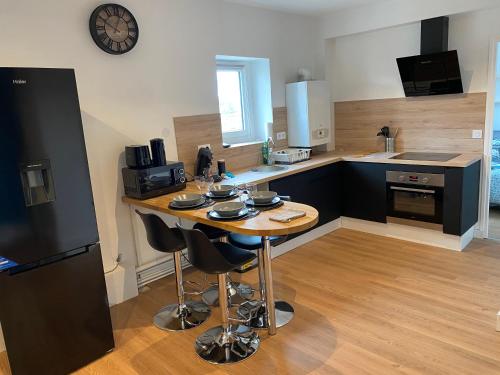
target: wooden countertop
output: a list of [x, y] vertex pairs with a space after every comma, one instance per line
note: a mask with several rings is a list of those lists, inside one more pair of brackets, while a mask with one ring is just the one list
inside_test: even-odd
[[288, 176], [303, 172], [338, 162], [343, 161], [393, 164], [431, 166], [452, 167], [464, 168], [482, 159], [482, 155], [473, 153], [464, 153], [457, 157], [446, 162], [405, 160], [392, 159], [390, 158], [401, 153], [353, 153], [328, 152], [315, 155], [309, 160], [286, 166], [286, 170], [274, 172], [254, 172], [250, 170], [242, 170], [234, 172], [236, 177], [225, 181], [227, 183], [238, 185], [239, 184], [252, 182], [258, 184], [264, 183]]
[[[197, 222], [206, 224], [232, 232], [249, 235], [264, 236], [286, 235], [301, 232], [311, 228], [318, 222], [318, 212], [314, 207], [292, 202], [285, 202], [284, 206], [273, 210], [261, 212], [258, 216], [240, 221], [215, 221], [207, 218], [207, 212], [211, 210], [213, 206], [207, 208], [192, 210], [173, 210], [168, 207], [173, 198], [182, 192], [178, 192], [146, 200], [139, 200], [123, 196], [122, 201], [133, 206], [141, 207]], [[306, 212], [306, 216], [295, 220], [289, 223], [281, 223], [269, 220], [269, 218], [277, 214], [290, 209], [301, 210]], [[189, 183], [187, 189], [181, 193], [194, 192], [198, 192], [197, 188], [191, 183]]]

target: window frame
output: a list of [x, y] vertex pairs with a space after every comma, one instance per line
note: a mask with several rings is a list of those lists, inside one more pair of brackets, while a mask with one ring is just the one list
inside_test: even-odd
[[[252, 113], [249, 98], [250, 98], [247, 65], [241, 61], [235, 61], [217, 60], [216, 67], [216, 74], [219, 70], [232, 71], [236, 71], [239, 73], [240, 83], [240, 91], [242, 115], [243, 129], [242, 131], [228, 132], [222, 132], [223, 140], [225, 143], [234, 144], [247, 143], [255, 141], [255, 133], [254, 124], [252, 120]], [[220, 110], [220, 103], [219, 105], [219, 112]]]

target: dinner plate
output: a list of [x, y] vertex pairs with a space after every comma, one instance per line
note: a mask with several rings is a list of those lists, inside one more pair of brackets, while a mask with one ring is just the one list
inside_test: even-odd
[[209, 201], [205, 200], [201, 202], [193, 205], [188, 206], [184, 205], [180, 205], [178, 204], [174, 201], [170, 202], [169, 207], [176, 209], [194, 209], [202, 207]]
[[276, 196], [271, 202], [265, 203], [258, 203], [256, 202], [252, 199], [251, 198], [245, 201], [245, 202], [248, 206], [261, 207], [270, 207], [276, 205], [281, 202], [281, 198], [278, 196]]
[[273, 200], [277, 197], [278, 193], [271, 191], [257, 191], [249, 194], [250, 198], [251, 199], [257, 204], [271, 204]]
[[243, 208], [245, 209], [240, 210], [237, 215], [229, 216], [222, 216], [215, 211], [209, 211], [208, 214], [209, 217], [218, 220], [230, 220], [239, 219], [244, 217], [249, 214], [249, 209], [247, 208]]
[[216, 204], [213, 208], [213, 211], [217, 213], [219, 216], [224, 217], [233, 217], [239, 214], [240, 212], [246, 208], [246, 207], [245, 203], [241, 202], [226, 202], [224, 203], [220, 203]]
[[217, 197], [225, 197], [229, 196], [235, 189], [235, 186], [231, 185], [215, 185], [210, 188], [209, 192], [212, 196]]
[[206, 200], [204, 196], [200, 194], [184, 193], [185, 194], [180, 194], [174, 197], [172, 202], [178, 207], [193, 207], [195, 206], [204, 204]]
[[226, 199], [233, 198], [239, 195], [237, 189], [233, 189], [228, 195], [215, 195], [211, 192], [210, 191], [205, 194], [205, 196], [211, 199]]

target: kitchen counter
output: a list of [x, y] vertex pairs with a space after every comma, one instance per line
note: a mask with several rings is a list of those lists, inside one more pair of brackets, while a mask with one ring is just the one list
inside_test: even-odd
[[312, 156], [310, 160], [305, 161], [290, 165], [286, 165], [286, 170], [266, 172], [254, 172], [250, 170], [242, 170], [234, 172], [236, 178], [224, 181], [235, 185], [252, 182], [258, 184], [266, 183], [278, 179], [317, 168], [327, 165], [343, 161], [373, 163], [412, 165], [446, 167], [465, 168], [482, 159], [482, 155], [475, 153], [464, 153], [457, 157], [448, 161], [419, 161], [413, 160], [391, 159], [393, 157], [401, 153], [342, 153], [334, 151], [335, 152], [328, 152]]

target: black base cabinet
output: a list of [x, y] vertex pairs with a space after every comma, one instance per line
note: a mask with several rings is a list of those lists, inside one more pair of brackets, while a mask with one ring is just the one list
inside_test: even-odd
[[480, 186], [481, 162], [477, 162], [470, 166], [465, 168], [446, 168], [445, 173], [445, 185], [443, 209], [444, 217], [443, 216], [444, 233], [454, 235], [460, 236], [464, 234], [474, 225], [478, 222]]
[[382, 164], [358, 162], [346, 162], [342, 164], [342, 216], [371, 221], [386, 223], [386, 165]]
[[319, 221], [317, 226], [320, 226], [339, 218], [341, 215], [341, 188], [342, 184], [341, 169], [340, 163], [336, 163], [301, 173], [269, 182], [269, 189], [276, 192], [281, 195], [289, 195], [294, 202], [306, 204], [316, 208], [319, 212]]
[[313, 206], [319, 211], [319, 227], [342, 216], [376, 222], [387, 223], [387, 194], [386, 171], [398, 171], [441, 174], [445, 174], [445, 185], [443, 197], [443, 221], [444, 233], [460, 236], [467, 232], [478, 220], [480, 176], [481, 161], [465, 168], [376, 163], [356, 162], [339, 162], [315, 169], [273, 181], [269, 183], [270, 190], [275, 191], [282, 195], [290, 195], [293, 201]]

